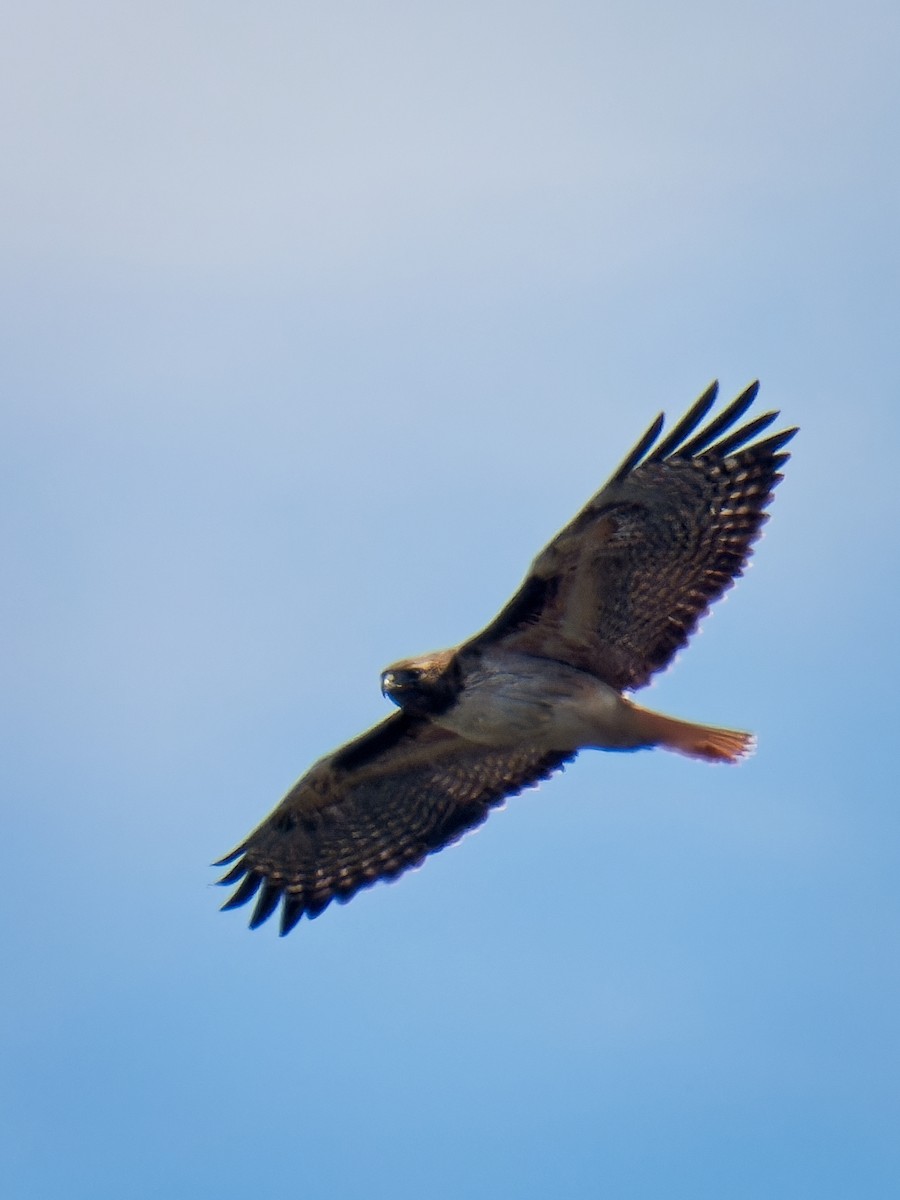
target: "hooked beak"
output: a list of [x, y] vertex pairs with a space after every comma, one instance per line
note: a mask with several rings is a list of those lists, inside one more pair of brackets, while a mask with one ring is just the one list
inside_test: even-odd
[[399, 669], [391, 669], [383, 672], [381, 678], [381, 689], [384, 696], [397, 702], [396, 698], [412, 685], [417, 677], [416, 673]]

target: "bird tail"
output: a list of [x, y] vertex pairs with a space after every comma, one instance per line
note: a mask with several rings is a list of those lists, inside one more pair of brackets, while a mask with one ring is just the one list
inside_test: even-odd
[[735, 763], [751, 754], [755, 748], [755, 738], [749, 733], [715, 727], [684, 721], [632, 705], [641, 734], [647, 738], [647, 742], [691, 757], [713, 762]]

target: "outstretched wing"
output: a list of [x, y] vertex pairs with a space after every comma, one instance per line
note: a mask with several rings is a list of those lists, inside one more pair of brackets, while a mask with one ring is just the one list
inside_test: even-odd
[[734, 429], [757, 395], [757, 382], [696, 433], [715, 402], [718, 386], [715, 382], [662, 441], [663, 416], [658, 418], [608, 482], [538, 556], [521, 588], [499, 615], [470, 645], [499, 640], [506, 647], [559, 660], [594, 673], [621, 690], [641, 687], [684, 646], [709, 606], [740, 576], [766, 517], [765, 511], [789, 454], [781, 452], [796, 428], [752, 442], [779, 414], [770, 411]]
[[267, 919], [283, 898], [280, 932], [286, 934], [304, 914], [315, 918], [334, 898], [344, 902], [360, 889], [380, 879], [391, 879], [480, 824], [493, 806], [524, 787], [547, 777], [570, 756], [521, 748], [495, 749], [477, 746], [420, 719], [400, 711], [314, 766], [242, 845], [215, 866], [238, 860], [220, 882], [239, 885], [223, 909], [240, 906], [259, 893], [250, 923], [253, 929]]

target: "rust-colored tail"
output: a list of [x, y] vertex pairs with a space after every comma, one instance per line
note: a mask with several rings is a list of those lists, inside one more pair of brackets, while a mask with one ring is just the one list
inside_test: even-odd
[[687, 722], [632, 705], [638, 719], [640, 731], [653, 744], [696, 758], [712, 762], [736, 763], [753, 752], [756, 739], [748, 733]]

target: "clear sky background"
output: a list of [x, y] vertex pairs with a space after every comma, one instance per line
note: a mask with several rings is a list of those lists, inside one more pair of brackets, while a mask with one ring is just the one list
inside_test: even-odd
[[[900, 1195], [900, 812], [896, 777], [900, 264], [900, 10], [894, 0], [835, 3], [302, 3], [35, 3], [6, 6], [0, 40], [2, 640], [3, 953], [0, 1144], [5, 1194], [18, 1200], [257, 1196], [834, 1198]], [[645, 700], [667, 712], [757, 731], [758, 756], [733, 771], [662, 754], [586, 754], [562, 776], [513, 800], [480, 830], [392, 886], [379, 886], [279, 941], [274, 923], [250, 934], [244, 912], [220, 915], [210, 862], [232, 848], [313, 760], [386, 714], [377, 674], [391, 660], [461, 640], [489, 619], [517, 585], [532, 556], [599, 485], [661, 407], [676, 418], [715, 375], [728, 398], [759, 375], [764, 403], [803, 428], [752, 569]]]

